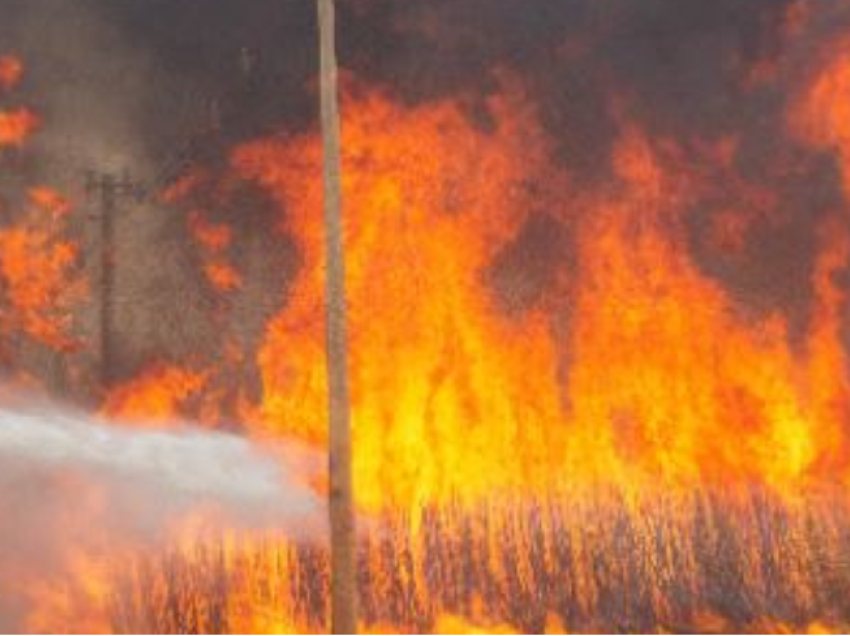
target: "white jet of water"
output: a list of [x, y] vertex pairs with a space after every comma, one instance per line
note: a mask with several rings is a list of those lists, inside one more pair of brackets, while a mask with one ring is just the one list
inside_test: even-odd
[[152, 500], [173, 514], [176, 508], [184, 512], [196, 504], [213, 505], [249, 526], [261, 518], [264, 525], [290, 526], [313, 522], [322, 505], [314, 493], [295, 479], [283, 457], [298, 455], [300, 466], [316, 462], [311, 457], [305, 462], [306, 451], [282, 447], [273, 452], [237, 435], [187, 426], [165, 429], [149, 429], [109, 424], [95, 417], [50, 406], [31, 406], [10, 410], [0, 409], [0, 490], [3, 485], [4, 466], [23, 475], [70, 470], [111, 488], [118, 484], [123, 507], [133, 497], [145, 502], [145, 513], [150, 514]]

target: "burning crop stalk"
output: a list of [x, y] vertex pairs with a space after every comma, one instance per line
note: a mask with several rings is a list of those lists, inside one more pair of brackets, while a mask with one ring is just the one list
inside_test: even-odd
[[[416, 527], [406, 518], [388, 519], [367, 533], [360, 546], [360, 583], [364, 632], [391, 628], [426, 634], [455, 624], [460, 616], [487, 629], [534, 633], [550, 630], [643, 632], [833, 630], [849, 623], [850, 616], [837, 601], [850, 590], [850, 568], [842, 561], [848, 539], [848, 512], [832, 507], [834, 493], [811, 493], [809, 501], [791, 507], [766, 491], [755, 490], [735, 505], [722, 493], [705, 491], [685, 496], [659, 495], [631, 504], [614, 491], [593, 501], [552, 500], [496, 502], [473, 509], [455, 506], [426, 509]], [[225, 615], [237, 631], [324, 631], [327, 613], [327, 554], [307, 545], [270, 541], [249, 546], [220, 542], [213, 546], [141, 561], [136, 568], [120, 573], [112, 606], [113, 627], [123, 632], [176, 630], [182, 617], [206, 617], [194, 627], [203, 632], [217, 632]]]

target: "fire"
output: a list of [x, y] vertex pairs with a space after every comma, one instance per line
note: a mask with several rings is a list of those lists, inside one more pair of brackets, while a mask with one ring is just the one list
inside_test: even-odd
[[[435, 631], [563, 631], [569, 615], [578, 630], [599, 630], [614, 620], [638, 630], [698, 625], [705, 629], [833, 630], [843, 619], [820, 614], [819, 563], [840, 560], [841, 530], [848, 511], [842, 498], [847, 478], [846, 375], [839, 316], [844, 294], [834, 281], [850, 255], [844, 232], [834, 219], [826, 223], [812, 280], [816, 301], [804, 347], [792, 348], [782, 314], [756, 315], [734, 301], [720, 283], [702, 272], [689, 254], [685, 230], [687, 204], [708, 185], [699, 169], [681, 170], [682, 150], [676, 143], [655, 141], [627, 121], [612, 154], [613, 181], [597, 192], [578, 191], [569, 176], [556, 172], [537, 118], [514, 89], [512, 98], [491, 98], [492, 127], [478, 128], [456, 101], [404, 107], [380, 92], [353, 91], [345, 102], [345, 198], [358, 505], [383, 520], [380, 530], [363, 529], [364, 630], [378, 633], [393, 626]], [[282, 311], [270, 322], [258, 358], [265, 390], [251, 425], [321, 445], [325, 442], [322, 333], [320, 145], [315, 135], [259, 140], [234, 154], [235, 169], [272, 191], [281, 206], [279, 232], [296, 236], [303, 265]], [[229, 566], [215, 576], [230, 580], [233, 592], [220, 608], [232, 623], [248, 631], [322, 630], [325, 562], [295, 545], [227, 547]], [[519, 302], [493, 284], [489, 271], [540, 210], [575, 228], [575, 270], [555, 278], [543, 294]], [[728, 240], [739, 249], [776, 200], [755, 194], [752, 212], [726, 214]], [[779, 577], [798, 615], [812, 620], [771, 618], [771, 587]], [[746, 619], [731, 619], [725, 595], [752, 595]], [[737, 146], [727, 143], [708, 157], [724, 170], [733, 167]], [[555, 311], [570, 306], [569, 329], [557, 329]], [[546, 589], [558, 589], [563, 599], [538, 601]], [[757, 519], [773, 519], [779, 529], [761, 531]], [[691, 610], [676, 603], [676, 593], [694, 600]], [[193, 594], [177, 616], [193, 615]], [[519, 594], [521, 608], [503, 600]], [[209, 568], [198, 563], [184, 575]]]
[[[556, 350], [543, 314], [535, 308], [516, 318], [501, 317], [497, 300], [486, 288], [483, 270], [507, 240], [517, 233], [532, 211], [548, 205], [533, 192], [532, 178], [547, 172], [546, 142], [530, 111], [517, 102], [496, 99], [489, 105], [500, 117], [492, 135], [475, 129], [456, 104], [447, 102], [408, 111], [381, 95], [367, 95], [348, 104], [344, 127], [344, 194], [350, 221], [346, 228], [351, 335], [351, 362], [358, 498], [367, 510], [389, 505], [418, 508], [422, 503], [534, 486], [542, 488], [560, 461], [564, 432], [550, 425], [559, 417]], [[320, 146], [315, 135], [295, 139], [263, 141], [240, 149], [234, 159], [237, 169], [271, 189], [287, 212], [279, 229], [297, 236], [303, 265], [288, 306], [270, 322], [258, 359], [264, 382], [263, 415], [268, 426], [320, 443], [325, 439], [322, 308], [320, 197]]]
[[[702, 231], [713, 252], [741, 259], [763, 226], [779, 222], [780, 196], [736, 173], [743, 151], [737, 137], [666, 139], [630, 115], [626, 97], [612, 100], [616, 123], [605, 179], [585, 184], [560, 165], [557, 149], [521, 81], [502, 73], [499, 88], [485, 98], [460, 95], [414, 105], [352, 81], [343, 99], [343, 190], [357, 509], [361, 516], [362, 629], [448, 632], [675, 631], [829, 631], [850, 624], [844, 602], [850, 578], [845, 565], [850, 514], [850, 369], [844, 344], [850, 240], [846, 215], [838, 208], [821, 219], [809, 283], [813, 297], [801, 335], [794, 336], [785, 310], [751, 308], [699, 263], [692, 247], [690, 216], [708, 192], [726, 186], [734, 196]], [[108, 419], [169, 426], [191, 411], [213, 425], [225, 420], [219, 393], [242, 360], [254, 356], [261, 386], [257, 396], [234, 389], [246, 436], [297, 440], [322, 450], [326, 444], [321, 138], [312, 131], [256, 139], [233, 149], [227, 179], [248, 180], [272, 196], [279, 210], [274, 232], [296, 244], [300, 266], [256, 348], [228, 341], [215, 369], [179, 362], [154, 364], [109, 391], [100, 412]], [[98, 630], [289, 632], [322, 630], [327, 626], [327, 550], [273, 536], [237, 540], [227, 534], [209, 542], [176, 541], [173, 554], [112, 559], [119, 590], [110, 596], [101, 570], [80, 558], [81, 594], [109, 614], [92, 622]], [[13, 311], [0, 317], [53, 347], [66, 346], [67, 308], [54, 317], [55, 298], [67, 298], [76, 247], [48, 228], [74, 212], [71, 203], [49, 189], [29, 191], [40, 222], [0, 230], [0, 274]], [[850, 197], [850, 47], [831, 42], [822, 65], [790, 96], [786, 132], [798, 143], [835, 158]], [[211, 289], [226, 295], [242, 287], [235, 229], [194, 206], [185, 216], [200, 269]], [[186, 203], [210, 174], [198, 172], [185, 177], [162, 195], [165, 203]], [[785, 17], [789, 37], [804, 28], [810, 15], [796, 2]], [[779, 65], [755, 68], [749, 91], [778, 80]], [[553, 250], [525, 244], [533, 232], [557, 235]], [[60, 617], [86, 602], [58, 595], [53, 603]]]
[[[682, 588], [699, 599], [713, 583], [704, 555], [726, 553], [725, 532], [735, 532], [743, 584], [767, 604], [766, 563], [784, 570], [806, 616], [816, 616], [816, 558], [805, 548], [785, 550], [779, 537], [753, 535], [755, 520], [768, 514], [786, 520], [802, 546], [813, 546], [806, 519], [834, 527], [826, 508], [805, 499], [824, 488], [838, 515], [846, 514], [844, 492], [848, 463], [845, 418], [848, 393], [839, 315], [844, 296], [834, 279], [848, 261], [846, 234], [831, 219], [826, 225], [812, 281], [816, 301], [804, 348], [793, 348], [783, 314], [758, 315], [737, 303], [719, 283], [702, 272], [689, 253], [685, 226], [689, 202], [708, 186], [699, 165], [683, 171], [680, 145], [653, 139], [626, 120], [612, 154], [612, 182], [595, 192], [578, 191], [568, 176], [554, 171], [546, 140], [533, 112], [518, 98], [491, 98], [492, 127], [482, 131], [453, 100], [408, 108], [379, 93], [353, 91], [346, 101], [343, 137], [345, 202], [358, 505], [364, 510], [408, 519], [391, 533], [396, 562], [388, 563], [377, 546], [363, 554], [376, 597], [408, 553], [412, 563], [403, 575], [413, 613], [433, 628], [474, 627], [441, 606], [424, 573], [436, 555], [426, 542], [431, 522], [447, 537], [467, 526], [493, 585], [538, 590], [545, 580], [572, 581], [573, 605], [583, 617], [602, 616], [606, 585], [636, 567], [659, 626], [737, 624], [717, 613], [683, 614], [666, 594]], [[324, 404], [321, 295], [320, 150], [317, 136], [262, 140], [237, 150], [234, 167], [273, 192], [283, 210], [279, 230], [297, 238], [303, 265], [283, 311], [272, 320], [257, 359], [264, 379], [260, 426], [323, 445]], [[531, 302], [504, 302], [487, 273], [540, 209], [575, 228], [575, 271], [557, 277]], [[543, 502], [578, 498], [575, 509], [534, 513], [517, 504], [541, 526], [502, 527], [515, 501]], [[754, 195], [754, 211], [734, 230], [738, 243], [776, 199]], [[621, 524], [629, 526], [635, 555], [627, 557], [607, 542]], [[708, 157], [721, 171], [734, 165], [736, 144]], [[824, 534], [824, 559], [841, 559], [837, 535]], [[611, 553], [609, 580], [595, 578], [593, 560]], [[464, 516], [484, 505], [490, 522], [477, 527]], [[753, 619], [749, 626], [777, 631], [801, 627]], [[535, 631], [558, 622], [546, 614], [521, 628]], [[558, 331], [555, 311], [570, 306], [568, 329]], [[557, 547], [565, 532], [572, 544], [570, 566]], [[540, 532], [540, 561], [530, 560], [533, 532]], [[513, 617], [516, 610], [488, 602], [488, 612]], [[379, 629], [387, 617], [374, 606], [369, 624]], [[670, 551], [657, 554], [653, 537], [662, 536]], [[504, 561], [486, 556], [489, 550], [510, 552]], [[516, 552], [500, 547], [512, 536]]]
[[72, 209], [72, 205], [68, 199], [59, 193], [48, 187], [32, 187], [28, 192], [29, 198], [32, 204], [43, 211], [48, 212], [56, 219], [67, 216]]
[[165, 425], [172, 424], [180, 417], [180, 408], [190, 400], [199, 396], [207, 383], [207, 374], [175, 366], [160, 364], [153, 364], [133, 379], [112, 389], [109, 393], [101, 413], [106, 417], [120, 421], [142, 421], [146, 423]]
[[461, 616], [448, 614], [440, 616], [435, 626], [435, 634], [514, 634], [518, 633], [515, 628], [508, 625], [492, 625], [486, 624], [480, 625], [472, 623]]
[[[789, 494], [819, 478], [836, 477], [826, 457], [836, 453], [837, 421], [823, 410], [839, 396], [816, 395], [824, 377], [800, 372], [824, 364], [818, 356], [832, 357], [825, 372], [842, 379], [840, 334], [834, 323], [835, 292], [821, 273], [815, 283], [824, 307], [812, 329], [809, 358], [791, 350], [783, 316], [748, 317], [719, 284], [700, 272], [687, 252], [683, 213], [689, 192], [700, 191], [699, 176], [678, 176], [663, 163], [677, 156], [676, 148], [657, 148], [637, 129], [626, 127], [612, 159], [617, 182], [600, 194], [572, 193], [568, 177], [551, 173], [546, 141], [531, 111], [516, 102], [494, 99], [489, 105], [497, 120], [491, 133], [478, 132], [452, 101], [406, 110], [379, 94], [349, 99], [344, 122], [346, 228], [351, 316], [351, 362], [358, 496], [364, 509], [419, 507], [423, 504], [522, 493], [542, 495], [600, 481], [631, 488], [766, 485]], [[321, 308], [319, 143], [316, 137], [257, 142], [236, 152], [235, 166], [273, 191], [287, 212], [280, 228], [297, 236], [304, 264], [288, 306], [271, 323], [258, 359], [264, 381], [263, 415], [268, 426], [321, 443], [324, 439]], [[553, 286], [550, 296], [564, 295], [572, 310], [569, 339], [556, 338], [550, 298], [508, 317], [487, 282], [486, 269], [537, 210], [550, 210], [566, 222], [577, 217], [579, 276]], [[560, 370], [565, 361], [569, 369], [566, 396], [560, 387]], [[832, 272], [844, 259], [841, 249], [825, 266]], [[532, 191], [535, 179], [551, 184]]]
[[[28, 108], [20, 107], [9, 110], [0, 107], [0, 151], [9, 147], [20, 148], [31, 134], [36, 130], [40, 122], [38, 116]], [[23, 76], [23, 66], [19, 59], [12, 56], [0, 56], [0, 94], [13, 90]]]
[[0, 150], [9, 147], [16, 147], [20, 148], [28, 137], [35, 131], [39, 123], [39, 119], [31, 110], [24, 108], [19, 108], [9, 111], [0, 111]]
[[792, 124], [799, 135], [816, 145], [832, 149], [838, 156], [846, 189], [850, 192], [850, 103], [847, 98], [850, 93], [850, 38], [837, 42], [830, 42], [826, 50], [830, 56], [826, 64], [815, 75], [810, 86], [792, 113]]
[[221, 292], [232, 292], [241, 286], [241, 278], [235, 268], [225, 260], [226, 253], [232, 242], [232, 232], [229, 226], [212, 223], [204, 219], [203, 214], [196, 210], [189, 214], [188, 224], [190, 232], [197, 242], [201, 250], [205, 262], [203, 268], [208, 282], [216, 289]]
[[[796, 355], [788, 345], [787, 328], [781, 316], [747, 317], [717, 284], [699, 272], [682, 247], [688, 243], [679, 210], [690, 185], [671, 180], [643, 135], [628, 132], [615, 150], [615, 170], [627, 195], [595, 203], [581, 234], [579, 259], [582, 269], [577, 290], [570, 373], [570, 418], [584, 439], [581, 445], [586, 463], [603, 458], [601, 474], [625, 468], [630, 473], [626, 482], [641, 477], [630, 470], [639, 466], [643, 474], [667, 484], [717, 484], [727, 488], [739, 484], [765, 483], [782, 492], [805, 485], [810, 477], [832, 478], [833, 472], [817, 475], [817, 462], [835, 449], [834, 439], [818, 437], [834, 423], [821, 418], [812, 377], [801, 376], [800, 370], [816, 362]], [[816, 347], [835, 352], [842, 351], [838, 332], [817, 326]], [[842, 373], [840, 366], [829, 371]], [[596, 447], [597, 455], [586, 451]]]
[[[6, 335], [21, 333], [56, 351], [69, 352], [78, 345], [78, 339], [73, 334], [74, 308], [86, 295], [86, 284], [79, 273], [79, 252], [77, 244], [67, 236], [66, 218], [72, 208], [71, 202], [50, 187], [43, 185], [29, 188], [27, 192], [27, 207], [21, 211], [0, 207], [0, 304], [0, 323]], [[7, 146], [22, 147], [39, 122], [38, 116], [25, 107], [12, 111], [0, 110], [0, 151]], [[10, 89], [19, 81], [24, 68], [16, 58], [4, 57], [0, 59], [0, 81], [3, 89]]]
[[3, 284], [2, 293], [11, 309], [0, 311], [0, 321], [9, 328], [16, 329], [54, 349], [67, 350], [75, 346], [76, 340], [71, 334], [73, 322], [73, 307], [86, 296], [86, 286], [78, 272], [78, 249], [75, 243], [63, 237], [64, 229], [63, 217], [71, 206], [61, 195], [44, 186], [30, 190], [30, 206], [21, 222], [6, 228], [0, 228], [0, 280]]
[[0, 56], [0, 90], [7, 91], [12, 90], [18, 83], [21, 79], [23, 74], [23, 65], [20, 59], [10, 55]]

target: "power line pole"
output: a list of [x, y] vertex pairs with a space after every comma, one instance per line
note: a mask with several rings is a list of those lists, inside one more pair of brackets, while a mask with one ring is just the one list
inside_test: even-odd
[[351, 457], [350, 407], [348, 383], [344, 251], [341, 205], [341, 171], [337, 68], [335, 40], [335, 9], [333, 0], [317, 0], [320, 47], [320, 91], [323, 150], [324, 216], [326, 243], [326, 358], [328, 385], [329, 431], [329, 509], [331, 532], [331, 631], [336, 634], [354, 634], [357, 630], [357, 564]]
[[132, 181], [127, 171], [119, 175], [107, 172], [98, 173], [91, 171], [87, 174], [86, 191], [89, 195], [97, 195], [100, 205], [99, 215], [95, 218], [99, 221], [99, 243], [100, 253], [98, 290], [99, 294], [98, 325], [99, 355], [99, 390], [105, 390], [113, 381], [115, 354], [114, 350], [115, 252], [114, 236], [115, 232], [115, 215], [119, 198], [131, 196], [140, 202], [146, 194], [142, 183]]

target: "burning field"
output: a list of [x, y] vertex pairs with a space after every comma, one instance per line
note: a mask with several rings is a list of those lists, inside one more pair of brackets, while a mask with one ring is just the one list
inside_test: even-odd
[[[711, 632], [825, 633], [850, 627], [850, 3], [794, 1], [546, 0], [339, 0], [344, 237], [360, 627], [374, 633]], [[311, 0], [271, 4], [215, 0], [82, 1], [59, 10], [42, 0], [0, 1], [0, 556], [0, 632], [294, 633], [328, 631], [330, 565], [326, 513], [327, 409], [322, 136], [318, 121], [316, 24]]]

